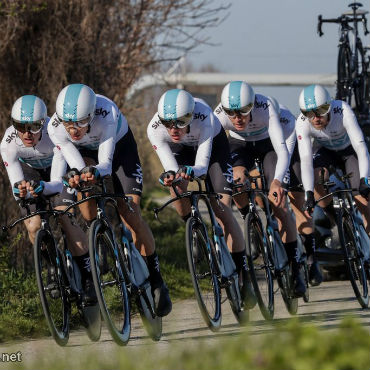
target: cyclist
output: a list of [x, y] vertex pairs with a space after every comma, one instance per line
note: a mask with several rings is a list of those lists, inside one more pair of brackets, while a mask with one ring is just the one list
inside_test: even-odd
[[[349, 179], [351, 187], [359, 190], [353, 192], [355, 200], [359, 210], [363, 216], [366, 233], [370, 232], [370, 212], [368, 198], [370, 192], [369, 179], [370, 164], [368, 152], [362, 131], [358, 124], [356, 117], [350, 106], [346, 102], [339, 100], [332, 100], [327, 90], [322, 86], [316, 84], [305, 87], [301, 92], [299, 98], [299, 105], [301, 113], [296, 122], [296, 131], [301, 162], [302, 180], [305, 191], [305, 201], [304, 205], [306, 214], [309, 218], [314, 208], [315, 198], [325, 195], [324, 187], [318, 183], [321, 169], [324, 169], [324, 180], [329, 178], [328, 168], [333, 165], [343, 169], [345, 173], [353, 173]], [[331, 198], [320, 202], [328, 215], [333, 215]], [[311, 139], [314, 139], [314, 144], [317, 149], [313, 157], [313, 147]]]
[[[299, 297], [304, 295], [306, 288], [300, 266], [300, 262], [296, 260], [297, 252], [297, 235], [294, 220], [288, 209], [286, 197], [282, 184], [283, 179], [289, 165], [289, 155], [286, 144], [283, 129], [276, 110], [266, 96], [259, 94], [255, 94], [253, 88], [244, 81], [231, 81], [222, 89], [221, 101], [214, 111], [225, 130], [229, 130], [229, 141], [235, 182], [245, 183], [246, 179], [245, 172], [254, 173], [254, 160], [257, 156], [263, 161], [269, 192], [269, 199], [274, 213], [278, 221], [280, 233], [289, 259], [291, 263], [294, 282], [294, 295]], [[244, 218], [248, 211], [247, 197], [240, 196], [233, 199]]]
[[[34, 196], [35, 202], [29, 206], [31, 212], [35, 211], [40, 205], [36, 198], [41, 194], [48, 195], [60, 193], [52, 198], [53, 206], [58, 209], [66, 208], [66, 203], [74, 203], [74, 192], [68, 191], [62, 186], [62, 178], [65, 162], [61, 154], [57, 152], [53, 155], [54, 145], [50, 139], [47, 130], [49, 119], [46, 106], [42, 99], [33, 95], [24, 95], [16, 100], [11, 111], [12, 126], [7, 129], [1, 143], [1, 154], [16, 201]], [[87, 239], [83, 231], [65, 215], [60, 220], [61, 224], [64, 231], [72, 254], [80, 269], [86, 302], [93, 303], [97, 301], [90, 270]], [[32, 245], [35, 240], [36, 232], [41, 228], [41, 221], [39, 216], [35, 216], [24, 221]], [[52, 161], [60, 163], [59, 167], [52, 166]], [[25, 208], [21, 207], [22, 217], [26, 214]]]
[[[135, 212], [131, 212], [123, 200], [119, 200], [118, 204], [121, 218], [128, 226], [132, 233], [136, 247], [146, 258], [150, 275], [149, 277], [156, 306], [156, 312], [158, 316], [167, 316], [172, 309], [172, 305], [167, 287], [162, 278], [157, 254], [155, 250], [155, 242], [151, 231], [141, 215], [140, 208], [140, 202], [142, 191], [142, 172], [136, 142], [125, 118], [114, 102], [102, 95], [97, 94], [89, 87], [83, 84], [72, 84], [63, 88], [57, 97], [56, 106], [56, 112], [51, 118], [51, 123], [48, 128], [51, 140], [62, 153], [71, 170], [66, 175], [68, 185], [75, 189], [81, 180], [93, 183], [99, 178], [111, 174], [115, 193], [124, 193], [133, 198], [132, 208]], [[91, 222], [96, 216], [96, 206], [90, 202], [85, 202], [80, 209], [85, 219]]]
[[[158, 111], [154, 115], [147, 128], [147, 135], [162, 164], [164, 171], [160, 176], [159, 180], [162, 185], [170, 187], [175, 179], [180, 177], [184, 180], [176, 184], [179, 193], [186, 191], [189, 182], [194, 176], [199, 177], [206, 175], [206, 180], [212, 190], [222, 195], [221, 201], [221, 207], [213, 200], [212, 205], [218, 221], [223, 228], [226, 241], [240, 277], [242, 299], [246, 308], [252, 308], [256, 302], [249, 277], [247, 275], [244, 241], [241, 229], [231, 211], [231, 200], [232, 168], [230, 164], [230, 155], [226, 135], [220, 123], [213, 113], [211, 108], [201, 99], [195, 98], [187, 91], [179, 89], [173, 89], [165, 92], [161, 97], [158, 104]], [[176, 210], [185, 222], [190, 216], [190, 205], [188, 200], [175, 202]], [[176, 196], [172, 188], [170, 188], [171, 196]]]
[[309, 271], [309, 281], [312, 286], [317, 286], [321, 284], [323, 278], [320, 266], [315, 253], [315, 240], [313, 230], [312, 219], [307, 217], [302, 208], [304, 201], [304, 192], [302, 188], [300, 160], [298, 150], [298, 145], [296, 140], [295, 125], [296, 119], [292, 113], [284, 106], [280, 104], [274, 97], [268, 96], [268, 98], [271, 102], [279, 116], [281, 125], [283, 129], [285, 140], [289, 154], [290, 160], [290, 164], [283, 180], [283, 187], [287, 190], [291, 208], [295, 214], [296, 228], [305, 247], [307, 257], [310, 262]]

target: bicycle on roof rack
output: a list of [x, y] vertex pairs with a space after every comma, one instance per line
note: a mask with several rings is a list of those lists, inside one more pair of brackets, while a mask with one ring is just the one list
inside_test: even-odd
[[337, 64], [337, 88], [336, 99], [346, 101], [354, 110], [360, 120], [369, 120], [369, 110], [370, 106], [369, 89], [369, 61], [366, 57], [367, 48], [363, 47], [362, 41], [359, 36], [358, 24], [362, 22], [365, 36], [369, 33], [367, 26], [367, 21], [366, 17], [367, 11], [361, 10], [362, 4], [355, 2], [348, 5], [353, 10], [343, 13], [340, 17], [332, 19], [324, 19], [321, 14], [318, 17], [318, 24], [317, 31], [320, 37], [323, 35], [322, 28], [322, 23], [338, 23], [340, 26], [340, 34]]

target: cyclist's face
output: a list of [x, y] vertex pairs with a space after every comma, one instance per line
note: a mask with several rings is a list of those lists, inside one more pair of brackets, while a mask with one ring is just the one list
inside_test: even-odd
[[172, 141], [175, 143], [180, 142], [182, 138], [186, 135], [188, 128], [188, 127], [181, 128], [177, 128], [173, 126], [169, 129], [168, 127], [167, 129]]
[[328, 125], [329, 121], [329, 114], [327, 114], [323, 116], [316, 116], [312, 119], [309, 120], [309, 121], [314, 128], [319, 130], [323, 130]]
[[244, 116], [240, 114], [236, 114], [234, 117], [228, 116], [228, 117], [237, 131], [241, 131], [244, 130], [247, 125], [250, 121], [251, 114], [249, 113], [248, 115]]
[[82, 137], [86, 134], [88, 130], [88, 126], [84, 127], [79, 127], [72, 122], [64, 122], [63, 120], [63, 124], [65, 128], [73, 140], [77, 141], [82, 139]]
[[27, 147], [31, 147], [35, 146], [39, 142], [41, 135], [41, 131], [35, 134], [29, 131], [27, 131], [24, 133], [19, 132], [21, 131], [17, 131], [18, 136], [21, 140], [23, 144]]

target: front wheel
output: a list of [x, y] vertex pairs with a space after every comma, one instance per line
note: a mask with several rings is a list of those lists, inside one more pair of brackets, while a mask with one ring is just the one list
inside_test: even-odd
[[70, 304], [67, 296], [65, 276], [62, 271], [63, 267], [60, 252], [56, 245], [52, 235], [48, 230], [40, 229], [36, 235], [34, 246], [34, 257], [36, 278], [41, 302], [45, 317], [51, 333], [57, 344], [64, 346], [68, 343], [69, 336]]
[[[115, 342], [120, 345], [126, 345], [129, 339], [131, 329], [130, 314], [130, 305], [128, 293], [124, 275], [117, 251], [112, 238], [111, 230], [105, 226], [101, 220], [94, 220], [90, 227], [89, 236], [89, 252], [91, 263], [91, 270], [94, 284], [100, 308], [102, 315], [110, 333]], [[101, 271], [102, 264], [99, 258], [99, 248], [105, 248], [106, 252], [106, 267]]]
[[274, 302], [273, 279], [272, 269], [273, 265], [270, 258], [268, 242], [266, 237], [263, 233], [262, 224], [255, 214], [249, 213], [244, 221], [245, 231], [245, 236], [247, 256], [248, 265], [252, 282], [256, 296], [258, 304], [262, 314], [266, 320], [271, 320], [274, 315]]
[[205, 235], [206, 230], [203, 224], [194, 217], [190, 217], [187, 221], [186, 226], [186, 249], [189, 268], [191, 275], [197, 301], [203, 318], [209, 328], [213, 331], [219, 330], [221, 323], [221, 297], [220, 288], [216, 273], [214, 257], [212, 253], [211, 248]]
[[338, 231], [341, 244], [347, 269], [348, 275], [356, 297], [361, 307], [365, 308], [369, 306], [369, 301], [367, 279], [360, 247], [358, 244], [358, 239], [355, 235], [356, 231], [353, 222], [352, 217], [347, 212], [338, 214]]

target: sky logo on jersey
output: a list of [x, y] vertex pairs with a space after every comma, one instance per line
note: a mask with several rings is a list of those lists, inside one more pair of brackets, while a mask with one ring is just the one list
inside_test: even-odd
[[298, 135], [298, 140], [302, 140], [302, 136], [300, 135]]
[[109, 111], [104, 110], [101, 106], [100, 108], [95, 110], [95, 115], [99, 116], [100, 115], [104, 118], [111, 112]]
[[338, 114], [342, 115], [343, 113], [343, 108], [337, 107], [336, 106], [333, 110], [334, 114]]
[[261, 108], [265, 110], [271, 105], [266, 102], [259, 101], [255, 100], [255, 104], [256, 108]]
[[195, 113], [194, 115], [194, 119], [200, 119], [202, 122], [209, 116], [201, 113]]

